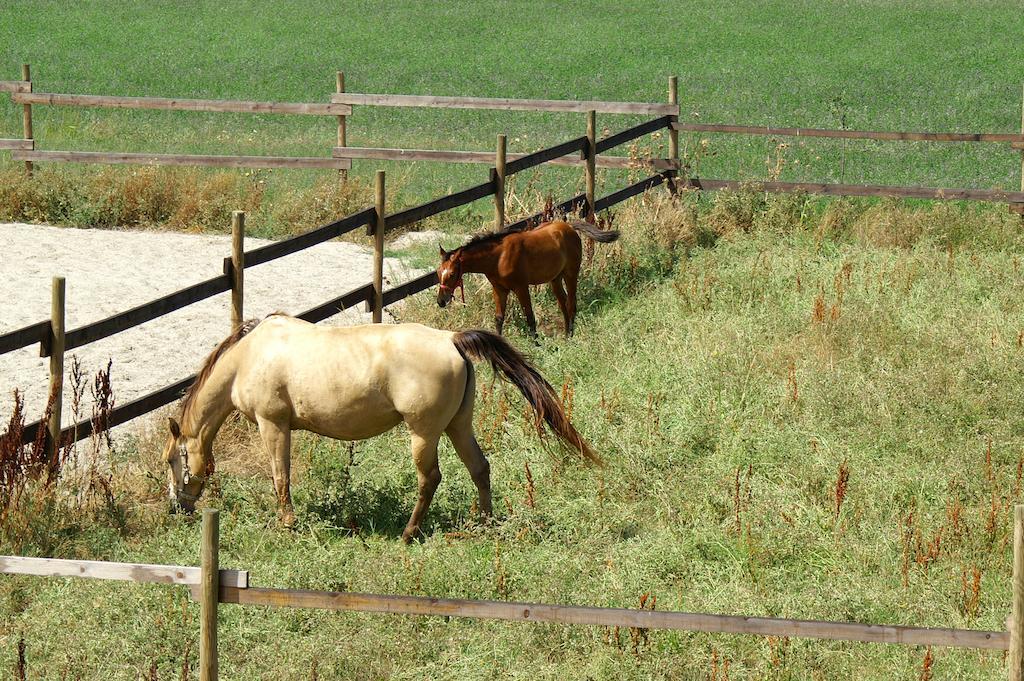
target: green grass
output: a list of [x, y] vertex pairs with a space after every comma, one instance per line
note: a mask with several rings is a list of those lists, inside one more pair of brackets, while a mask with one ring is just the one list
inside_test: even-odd
[[[222, 565], [252, 570], [254, 585], [631, 607], [651, 592], [658, 609], [1001, 630], [1010, 606], [1011, 505], [1020, 501], [1024, 419], [1020, 413], [1023, 243], [1014, 218], [942, 207], [926, 212], [904, 212], [881, 231], [877, 213], [847, 203], [818, 207], [749, 193], [698, 211], [701, 235], [691, 232], [694, 205], [673, 210], [660, 201], [623, 209], [624, 243], [600, 247], [586, 278], [577, 338], [561, 340], [553, 300], [540, 294], [538, 315], [548, 333], [531, 354], [553, 384], [571, 384], [573, 419], [609, 464], [600, 471], [559, 454], [532, 433], [517, 394], [492, 383], [482, 367], [476, 420], [478, 435], [492, 461], [497, 521], [484, 527], [471, 514], [474, 486], [446, 443], [442, 453], [443, 480], [419, 543], [406, 548], [398, 539], [415, 495], [415, 475], [402, 429], [356, 446], [352, 467], [345, 445], [303, 435], [296, 447], [296, 504], [303, 523], [292, 533], [277, 526], [265, 467], [251, 427], [233, 431], [221, 444], [218, 483], [208, 501], [222, 509]], [[226, 607], [220, 620], [223, 677], [308, 679], [314, 660], [321, 678], [709, 678], [714, 662], [728, 660], [730, 678], [916, 678], [926, 651], [914, 647], [657, 632], [635, 652], [629, 634], [593, 628]], [[0, 669], [11, 668], [17, 638], [25, 635], [32, 678], [134, 678], [155, 660], [162, 678], [177, 678], [186, 645], [195, 661], [198, 611], [181, 589], [10, 577], [0, 583]], [[138, 561], [195, 564], [199, 532], [197, 521], [159, 513], [162, 477], [146, 478], [139, 468], [162, 475], [155, 444], [125, 441], [113, 465], [127, 524], [85, 514], [18, 547], [24, 552]], [[453, 328], [489, 323], [492, 312], [486, 289], [475, 279], [468, 286], [469, 306], [439, 311], [427, 295], [414, 300], [401, 316]], [[990, 679], [1005, 673], [1000, 653], [935, 649], [935, 678]], [[837, 515], [834, 489], [841, 465], [849, 467], [849, 490]], [[982, 576], [976, 609], [962, 588], [975, 567]], [[730, 219], [751, 208], [755, 220], [743, 231]], [[535, 506], [527, 505], [526, 464], [533, 478]], [[942, 534], [937, 558], [925, 557], [935, 534]], [[521, 320], [512, 319], [511, 338], [522, 346]], [[804, 214], [788, 226], [779, 216]]]
[[[668, 74], [678, 74], [684, 120], [836, 128], [843, 117], [850, 128], [948, 131], [1018, 131], [1022, 88], [1016, 62], [1018, 4], [1007, 1], [964, 4], [944, 1], [881, 2], [741, 2], [703, 6], [668, 2], [556, 3], [533, 0], [511, 3], [431, 2], [414, 3], [238, 2], [147, 3], [144, 11], [123, 3], [95, 0], [74, 4], [12, 0], [0, 8], [0, 21], [9, 37], [0, 47], [0, 74], [17, 79], [21, 62], [32, 62], [37, 90], [102, 94], [324, 101], [334, 89], [334, 71], [345, 70], [350, 91], [585, 99], [664, 101]], [[35, 131], [41, 148], [327, 155], [336, 126], [330, 117], [287, 117], [35, 107]], [[1005, 145], [849, 142], [841, 175], [842, 141], [790, 139], [783, 179], [926, 185], [1018, 188], [1019, 157]], [[359, 107], [349, 121], [351, 145], [490, 150], [499, 131], [510, 135], [510, 151], [531, 150], [581, 134], [584, 124], [580, 115]], [[779, 139], [710, 135], [712, 154], [701, 162], [706, 177], [763, 178]], [[414, 166], [361, 161], [355, 171], [367, 175], [380, 166], [401, 177], [410, 202], [480, 181], [480, 167], [425, 164]], [[20, 110], [10, 104], [0, 106], [0, 130], [14, 137], [20, 130]], [[274, 171], [282, 183], [308, 183], [314, 172]], [[620, 130], [639, 118], [602, 116], [598, 126]], [[684, 148], [692, 153], [703, 136], [684, 136]], [[545, 170], [545, 177], [574, 178], [579, 174]]]

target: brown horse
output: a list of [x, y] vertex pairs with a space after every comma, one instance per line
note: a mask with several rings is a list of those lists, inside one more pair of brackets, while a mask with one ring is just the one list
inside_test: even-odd
[[611, 230], [604, 231], [586, 222], [557, 220], [543, 223], [533, 229], [502, 231], [475, 236], [465, 245], [450, 252], [440, 248], [441, 262], [437, 272], [439, 282], [438, 305], [443, 308], [451, 299], [455, 290], [463, 285], [463, 276], [467, 273], [482, 273], [491, 282], [496, 309], [495, 323], [498, 334], [502, 333], [509, 291], [515, 294], [523, 308], [531, 335], [536, 335], [536, 323], [528, 286], [548, 283], [562, 313], [567, 337], [572, 337], [576, 315], [578, 278], [582, 259], [582, 243], [577, 231], [597, 242], [605, 243], [616, 241], [620, 232]]

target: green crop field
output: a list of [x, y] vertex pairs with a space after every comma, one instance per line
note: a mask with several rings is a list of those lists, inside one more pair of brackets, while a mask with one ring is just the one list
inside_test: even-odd
[[[251, 570], [253, 585], [623, 607], [656, 597], [656, 609], [1002, 631], [1009, 612], [1013, 505], [1024, 499], [1024, 379], [1023, 232], [1004, 207], [770, 197], [751, 191], [672, 201], [660, 188], [616, 211], [622, 241], [599, 246], [583, 277], [577, 337], [563, 340], [553, 298], [537, 294], [542, 339], [531, 346], [516, 307], [507, 332], [557, 388], [579, 428], [608, 463], [604, 469], [585, 466], [535, 434], [518, 395], [480, 365], [475, 428], [492, 465], [496, 518], [485, 524], [473, 514], [474, 487], [446, 441], [440, 459], [444, 476], [419, 542], [406, 547], [398, 539], [415, 499], [416, 477], [404, 428], [356, 446], [299, 435], [294, 454], [295, 531], [277, 525], [267, 463], [253, 427], [231, 421], [217, 442], [217, 473], [203, 501], [222, 510], [221, 566]], [[32, 62], [37, 91], [325, 102], [340, 68], [353, 92], [663, 101], [668, 74], [679, 74], [684, 116], [709, 122], [938, 131], [1015, 132], [1020, 127], [1019, 8], [1015, 3], [884, 2], [592, 3], [113, 3], [8, 2], [0, 8], [2, 78], [17, 78], [21, 62]], [[1006, 677], [1002, 652], [719, 635], [228, 607], [221, 610], [221, 675], [227, 679], [991, 679]], [[183, 588], [6, 576], [0, 580], [0, 675], [13, 673], [22, 639], [30, 679], [196, 679], [198, 610]], [[67, 467], [56, 491], [31, 482], [0, 522], [0, 553], [196, 565], [199, 520], [167, 514], [162, 439], [123, 435], [107, 462]], [[209, 196], [214, 209], [192, 212], [201, 228], [222, 229], [232, 201], [259, 198], [257, 229], [269, 234], [294, 231], [366, 203], [365, 179], [379, 164], [358, 161], [352, 190], [336, 190], [333, 172], [150, 173], [41, 165], [32, 182], [0, 154], [0, 216], [28, 214], [84, 226], [107, 226], [123, 213], [99, 201], [113, 186], [158, 196], [150, 184], [172, 179], [182, 194]], [[706, 177], [764, 178], [782, 154], [781, 178], [1017, 189], [1021, 159], [1005, 145], [850, 143], [832, 142], [730, 137], [683, 136], [685, 150]], [[333, 119], [35, 108], [36, 134], [43, 148], [326, 155], [336, 133]], [[509, 133], [513, 150], [531, 150], [581, 133], [582, 115], [358, 108], [350, 123], [351, 145], [488, 150], [499, 132]], [[384, 164], [400, 205], [481, 181], [486, 167]], [[492, 325], [491, 295], [480, 278], [467, 280], [467, 305], [441, 310], [424, 294], [397, 310], [399, 318], [451, 329]], [[516, 193], [534, 209], [542, 191], [577, 192], [581, 173], [546, 169]], [[482, 227], [483, 203], [432, 223], [457, 238]], [[21, 114], [0, 94], [0, 137], [18, 136]], [[187, 219], [139, 209], [139, 221], [193, 229]], [[436, 245], [412, 251], [415, 264], [433, 263]], [[600, 124], [616, 130], [641, 119], [605, 116]], [[621, 187], [622, 174], [602, 173], [605, 192]], [[35, 214], [10, 208], [29, 198]]]

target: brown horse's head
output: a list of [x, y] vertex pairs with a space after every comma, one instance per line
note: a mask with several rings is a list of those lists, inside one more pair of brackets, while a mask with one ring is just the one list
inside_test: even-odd
[[439, 289], [437, 300], [439, 307], [444, 307], [452, 300], [455, 290], [463, 286], [463, 276], [460, 250], [448, 252], [440, 247], [441, 262], [437, 270]]
[[207, 458], [198, 438], [184, 435], [177, 421], [169, 417], [169, 435], [163, 456], [169, 468], [169, 492], [172, 512], [180, 509], [191, 514], [203, 490], [207, 475]]

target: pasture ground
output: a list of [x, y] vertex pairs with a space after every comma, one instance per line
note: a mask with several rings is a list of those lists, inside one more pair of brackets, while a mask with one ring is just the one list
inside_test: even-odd
[[[517, 396], [481, 372], [476, 428], [493, 465], [497, 518], [485, 526], [472, 515], [473, 486], [448, 446], [424, 541], [407, 548], [396, 540], [413, 502], [415, 474], [401, 430], [354, 448], [303, 436], [296, 447], [298, 530], [286, 533], [275, 522], [267, 468], [250, 427], [235, 423], [222, 436], [216, 481], [206, 500], [222, 508], [222, 564], [252, 570], [254, 584], [633, 607], [648, 593], [665, 609], [1002, 630], [1009, 606], [1010, 510], [1022, 498], [1022, 239], [1018, 220], [1000, 207], [808, 200], [741, 192], [668, 205], [660, 191], [619, 211], [623, 243], [599, 249], [585, 279], [577, 339], [563, 341], [553, 299], [538, 295], [544, 340], [531, 352], [544, 374], [561, 389], [579, 427], [609, 462], [603, 471], [584, 466], [536, 439]], [[13, 38], [0, 46], [5, 79], [31, 61], [38, 90], [107, 94], [324, 101], [342, 68], [352, 91], [660, 101], [669, 74], [679, 74], [684, 116], [710, 122], [913, 130], [1018, 131], [1017, 4], [1012, 2], [754, 2], [693, 8], [667, 2], [553, 3], [278, 3], [273, 10], [243, 2], [149, 3], [144, 10], [104, 0], [74, 5], [15, 1], [0, 6], [0, 22]], [[894, 646], [398, 617], [227, 608], [220, 629], [225, 678], [683, 678], [919, 678], [927, 651]], [[240, 173], [41, 165], [31, 182], [5, 154], [0, 159], [0, 219], [92, 226], [157, 225], [173, 229], [227, 231], [230, 209], [245, 208], [256, 237], [298, 232], [370, 203], [364, 179], [379, 166], [388, 170], [390, 201], [401, 206], [479, 181], [483, 168], [358, 163], [351, 188], [339, 190], [333, 172]], [[194, 679], [199, 611], [180, 588], [24, 578], [0, 579], [0, 670], [14, 669], [18, 639], [24, 637], [30, 678], [136, 679], [155, 666], [159, 678], [179, 678], [186, 657]], [[0, 553], [192, 564], [197, 560], [198, 522], [166, 515], [159, 443], [124, 436], [107, 464], [70, 469], [57, 495], [27, 494], [0, 527]], [[1004, 146], [906, 144], [683, 136], [683, 150], [703, 176], [1018, 188], [1020, 160]], [[45, 148], [325, 155], [335, 136], [332, 119], [35, 108], [36, 135]], [[531, 150], [581, 133], [582, 116], [364, 109], [351, 118], [350, 145], [490, 149], [496, 133], [508, 133], [512, 150]], [[404, 318], [454, 328], [491, 325], [490, 293], [471, 281], [467, 306], [439, 311], [427, 295], [409, 302]], [[1000, 653], [933, 649], [933, 678], [991, 679], [1005, 674]], [[536, 209], [538, 194], [578, 192], [582, 173], [549, 169], [519, 179], [512, 210]], [[452, 234], [449, 247], [491, 215], [486, 201], [426, 225]], [[0, 131], [16, 137], [21, 113], [0, 96]], [[432, 265], [437, 247], [423, 244], [410, 263]], [[622, 186], [622, 174], [600, 172], [609, 190]], [[613, 132], [636, 119], [600, 117]], [[636, 150], [656, 154], [663, 137]], [[513, 322], [512, 340], [529, 347]]]
[[[657, 608], [1000, 630], [1008, 613], [1012, 504], [1020, 501], [1022, 460], [1020, 261], [1023, 243], [1015, 217], [948, 206], [917, 209], [746, 194], [722, 195], [714, 204], [671, 206], [660, 192], [619, 212], [622, 242], [598, 249], [582, 292], [582, 319], [575, 340], [561, 340], [553, 299], [538, 295], [546, 335], [531, 355], [561, 391], [578, 425], [609, 463], [603, 471], [585, 466], [535, 437], [518, 397], [482, 367], [476, 421], [479, 438], [491, 456], [498, 517], [488, 526], [474, 519], [472, 483], [447, 444], [442, 453], [443, 480], [420, 543], [405, 548], [397, 539], [414, 499], [415, 475], [402, 429], [356, 447], [300, 436], [295, 488], [302, 525], [292, 533], [276, 526], [267, 468], [250, 426], [234, 425], [222, 435], [217, 478], [206, 500], [222, 509], [222, 565], [250, 569], [258, 585], [637, 607], [644, 593], [657, 597]], [[727, 664], [729, 678], [915, 678], [927, 651], [910, 647], [532, 625], [225, 607], [221, 628], [222, 670], [233, 678], [370, 678], [722, 678]], [[0, 668], [12, 668], [17, 639], [24, 635], [33, 678], [135, 678], [155, 664], [161, 678], [177, 678], [187, 649], [194, 666], [199, 611], [182, 589], [11, 577], [0, 582]], [[113, 496], [72, 512], [53, 499], [12, 516], [1, 550], [146, 562], [195, 563], [199, 528], [194, 520], [166, 516], [159, 443], [122, 439], [111, 462]], [[480, 282], [470, 281], [467, 306], [441, 311], [427, 296], [411, 301], [405, 317], [452, 328], [490, 324], [491, 298]], [[932, 650], [934, 678], [989, 679], [1005, 674], [1000, 652]], [[510, 324], [513, 341], [524, 346], [520, 322]]]

